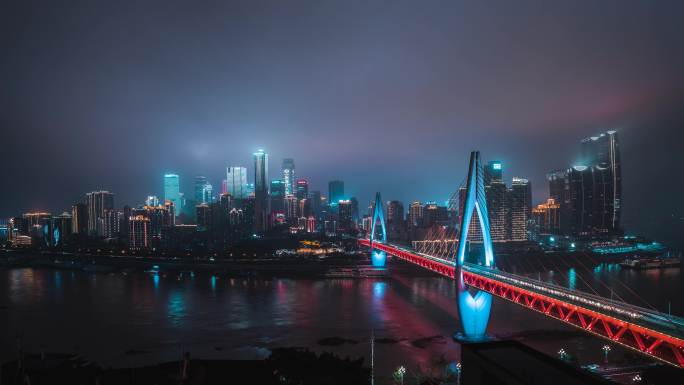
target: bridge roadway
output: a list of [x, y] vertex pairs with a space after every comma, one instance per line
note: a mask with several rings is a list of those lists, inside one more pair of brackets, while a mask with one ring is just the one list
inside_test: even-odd
[[[684, 319], [633, 305], [574, 290], [505, 272], [496, 269], [469, 263], [464, 263], [460, 276], [465, 284], [492, 294], [581, 329], [587, 332], [620, 344], [673, 365], [684, 368]], [[454, 279], [459, 277], [457, 266], [455, 261], [438, 258], [396, 245], [374, 241], [371, 248], [383, 251], [391, 255]], [[358, 239], [359, 245], [370, 246], [370, 241], [366, 239]]]

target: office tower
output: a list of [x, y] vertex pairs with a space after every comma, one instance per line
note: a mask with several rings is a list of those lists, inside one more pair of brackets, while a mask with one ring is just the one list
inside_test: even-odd
[[487, 185], [494, 181], [503, 182], [503, 175], [502, 173], [503, 169], [501, 161], [489, 161], [485, 170], [485, 185]]
[[581, 147], [584, 164], [594, 170], [594, 201], [592, 205], [594, 223], [592, 225], [594, 233], [599, 235], [620, 232], [621, 204], [622, 197], [621, 166], [619, 143], [617, 131], [610, 130], [595, 136], [581, 140]]
[[286, 192], [286, 185], [284, 181], [278, 180], [271, 180], [270, 185], [271, 212], [276, 213], [284, 213], [284, 201]]
[[128, 245], [131, 250], [144, 250], [150, 248], [150, 231], [149, 233], [150, 220], [143, 215], [136, 215], [129, 218], [129, 240]]
[[345, 199], [344, 192], [344, 182], [339, 180], [329, 181], [328, 187], [329, 189], [328, 199], [329, 197], [329, 203], [333, 206], [337, 205], [338, 201]]
[[78, 203], [72, 206], [72, 233], [76, 234], [80, 234], [87, 235], [88, 231], [88, 214], [87, 205], [83, 203]]
[[172, 202], [175, 208], [175, 215], [177, 216], [181, 214], [182, 208], [179, 180], [179, 176], [176, 174], [165, 174], [164, 179], [164, 200]]
[[195, 196], [195, 200], [196, 204], [205, 203], [211, 203], [212, 199], [213, 191], [213, 186], [210, 184], [205, 176], [196, 176], [194, 184]]
[[232, 167], [227, 167], [226, 192], [231, 195], [235, 199], [243, 199], [248, 196], [247, 173], [247, 169], [244, 167], [238, 167], [234, 166]]
[[423, 205], [420, 201], [415, 201], [410, 204], [409, 209], [409, 221], [408, 225], [413, 228], [422, 227], [423, 219]]
[[508, 190], [505, 183], [497, 178], [491, 178], [489, 184], [485, 186], [485, 194], [487, 202], [488, 211], [490, 226], [490, 230], [492, 241], [502, 241], [507, 240], [510, 226], [508, 222]]
[[283, 181], [285, 188], [285, 194], [294, 194], [295, 190], [295, 167], [294, 160], [290, 158], [283, 159], [282, 167]]
[[222, 180], [221, 195], [229, 194], [228, 193], [228, 181], [225, 179]]
[[559, 234], [560, 230], [560, 204], [557, 204], [553, 198], [549, 198], [546, 203], [540, 204], [532, 209], [532, 217], [536, 226], [537, 226], [539, 233], [544, 234]]
[[319, 191], [311, 191], [309, 194], [309, 198], [311, 202], [311, 207], [313, 214], [316, 218], [320, 218], [323, 209], [322, 206], [322, 201], [321, 192]]
[[[478, 211], [474, 210], [468, 229], [468, 241], [475, 243], [482, 243], [483, 241], [482, 229], [481, 229]], [[458, 219], [458, 223], [462, 223], [462, 217], [465, 209], [466, 195], [467, 191], [466, 186], [459, 188], [459, 209], [458, 211], [459, 215]], [[459, 229], [460, 232], [464, 231], [464, 229]]]
[[568, 170], [567, 174], [569, 191], [569, 200], [568, 209], [570, 234], [582, 237], [586, 237], [592, 235], [594, 192], [593, 173], [592, 168], [585, 166], [574, 166]]
[[338, 225], [338, 229], [341, 231], [348, 231], [353, 230], [354, 226], [353, 225], [352, 206], [352, 202], [349, 200], [338, 200], [338, 218], [339, 216]]
[[296, 182], [296, 190], [295, 194], [298, 200], [302, 200], [308, 198], [308, 181], [304, 179], [298, 179]]
[[531, 217], [531, 187], [529, 181], [523, 178], [513, 177], [511, 187], [509, 194], [510, 200], [510, 233], [510, 239], [514, 241], [523, 241], [529, 239], [528, 231], [528, 227]]
[[107, 191], [95, 191], [86, 194], [86, 199], [88, 214], [88, 233], [91, 235], [97, 235], [102, 236], [103, 235], [103, 223], [102, 223], [106, 210], [114, 208], [114, 194]]
[[287, 194], [284, 199], [284, 211], [286, 219], [289, 223], [295, 223], [297, 218], [298, 210], [298, 204], [296, 196], [291, 194]]
[[270, 211], [268, 197], [269, 182], [268, 179], [268, 155], [261, 148], [254, 154], [255, 182], [254, 192], [255, 200], [255, 219], [254, 223], [255, 227], [255, 231], [259, 233], [267, 230], [268, 218]]

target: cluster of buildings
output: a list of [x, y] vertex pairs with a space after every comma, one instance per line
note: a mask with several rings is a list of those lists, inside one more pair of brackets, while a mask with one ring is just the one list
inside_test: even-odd
[[[486, 196], [491, 235], [493, 242], [530, 241], [565, 239], [574, 245], [575, 241], [609, 239], [622, 234], [620, 223], [621, 177], [619, 143], [616, 131], [611, 130], [581, 141], [582, 164], [548, 173], [549, 197], [543, 203], [533, 206], [530, 180], [526, 178], [513, 177], [508, 185], [503, 178], [503, 165], [501, 161], [490, 161], [484, 167]], [[443, 206], [433, 202], [411, 202], [406, 213], [403, 203], [398, 201], [389, 201], [385, 204], [388, 239], [395, 242], [413, 242], [439, 238], [455, 239], [465, 202], [466, 187], [462, 186]], [[476, 211], [468, 233], [471, 242], [482, 242], [482, 235]], [[373, 205], [362, 219], [361, 229], [368, 231], [371, 225], [373, 209]]]
[[620, 153], [617, 131], [611, 130], [585, 139], [581, 141], [582, 162], [571, 167], [550, 172], [547, 177], [549, 184], [549, 197], [547, 201], [533, 208], [532, 213], [537, 232], [541, 234], [559, 235], [581, 240], [594, 239], [603, 239], [623, 235], [620, 223], [622, 190]]
[[260, 150], [253, 154], [254, 169], [252, 182], [248, 181], [247, 167], [231, 166], [226, 168], [226, 177], [222, 180], [220, 193], [215, 193], [213, 186], [205, 176], [196, 176], [193, 181], [193, 196], [182, 193], [180, 175], [171, 173], [163, 176], [163, 196], [150, 195], [137, 207], [124, 206], [118, 209], [114, 203], [114, 194], [108, 191], [94, 191], [86, 194], [84, 200], [73, 205], [71, 211], [55, 216], [47, 212], [28, 213], [12, 218], [2, 226], [5, 237], [15, 246], [36, 246], [40, 247], [81, 246], [97, 243], [113, 244], [129, 250], [191, 250], [198, 246], [210, 249], [223, 249], [242, 239], [273, 235], [313, 233], [331, 236], [356, 232], [358, 219], [358, 201], [354, 198], [346, 199], [343, 180], [329, 181], [327, 197], [317, 190], [310, 190], [309, 181], [296, 176], [294, 159], [284, 159], [277, 178], [269, 180], [269, 159], [266, 151]]
[[[192, 196], [181, 192], [180, 175], [171, 173], [163, 176], [163, 197], [151, 195], [138, 207], [115, 208], [114, 194], [108, 191], [94, 191], [86, 194], [84, 200], [73, 205], [70, 211], [57, 215], [44, 212], [30, 212], [0, 223], [0, 236], [7, 238], [15, 246], [33, 245], [55, 247], [71, 243], [82, 245], [95, 240], [113, 243], [132, 250], [158, 250], [191, 249], [196, 246], [221, 250], [241, 239], [298, 234], [316, 234], [331, 236], [370, 231], [374, 202], [360, 218], [358, 201], [345, 195], [343, 180], [329, 181], [327, 197], [318, 190], [312, 190], [307, 179], [297, 178], [294, 159], [284, 159], [275, 179], [269, 179], [269, 157], [264, 150], [253, 153], [253, 172], [250, 179], [244, 166], [228, 166], [218, 194], [206, 176], [195, 176]], [[543, 239], [589, 240], [604, 239], [620, 235], [621, 183], [619, 143], [616, 131], [608, 131], [581, 141], [582, 164], [548, 173], [549, 198], [533, 208], [530, 180], [515, 176], [506, 184], [502, 161], [489, 161], [485, 167], [485, 189], [491, 234], [493, 242], [536, 241]], [[403, 201], [387, 201], [384, 208], [389, 241], [406, 243], [438, 237], [454, 239], [461, 221], [466, 191], [464, 185], [443, 205], [432, 202], [411, 201], [406, 210]], [[476, 217], [470, 224], [469, 237], [474, 243], [483, 240], [479, 222]]]

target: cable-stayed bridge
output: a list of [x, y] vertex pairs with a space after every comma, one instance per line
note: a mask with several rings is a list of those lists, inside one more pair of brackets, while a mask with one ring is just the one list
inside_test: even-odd
[[[383, 266], [387, 254], [457, 280], [459, 287], [457, 304], [464, 338], [474, 340], [485, 338], [493, 296], [499, 297], [541, 314], [673, 365], [684, 368], [684, 319], [624, 302], [524, 277], [496, 269], [484, 193], [484, 175], [478, 151], [470, 156], [470, 164], [466, 186], [466, 200], [461, 218], [459, 241], [440, 245], [432, 249], [424, 248], [420, 250], [387, 243], [384, 219], [380, 194], [376, 194], [373, 222], [368, 237], [359, 239], [359, 244], [370, 248], [374, 266]], [[467, 233], [475, 212], [479, 221], [483, 239], [484, 260], [479, 263], [466, 262]], [[375, 237], [377, 221], [381, 226], [380, 239]], [[430, 253], [429, 250], [452, 250], [447, 253]]]

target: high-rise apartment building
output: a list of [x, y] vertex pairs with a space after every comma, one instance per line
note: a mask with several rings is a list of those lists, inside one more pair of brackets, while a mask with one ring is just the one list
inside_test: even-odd
[[114, 194], [107, 191], [95, 191], [86, 194], [86, 201], [88, 213], [88, 231], [90, 235], [96, 235], [103, 236], [103, 218], [104, 220], [106, 210], [113, 209], [114, 207]]
[[164, 200], [172, 202], [175, 208], [175, 214], [176, 216], [180, 215], [182, 208], [181, 195], [180, 190], [179, 175], [175, 174], [164, 174]]
[[338, 203], [338, 230], [343, 232], [353, 230], [354, 226], [353, 223], [352, 202], [349, 200], [339, 200]]
[[129, 218], [129, 239], [128, 244], [130, 249], [135, 250], [142, 250], [150, 248], [150, 220], [143, 215], [137, 215]]
[[284, 184], [285, 190], [285, 194], [294, 194], [295, 188], [295, 166], [293, 158], [287, 158], [283, 160], [282, 167], [282, 180]]
[[226, 192], [231, 195], [235, 199], [243, 199], [248, 196], [247, 171], [246, 167], [231, 166], [233, 167], [227, 167]]
[[86, 203], [77, 203], [72, 206], [72, 233], [79, 234], [88, 235], [88, 211]]
[[491, 237], [494, 242], [507, 240], [510, 226], [508, 213], [509, 215], [508, 189], [505, 183], [501, 180], [497, 178], [491, 178], [489, 184], [485, 186], [485, 194], [487, 202]]

